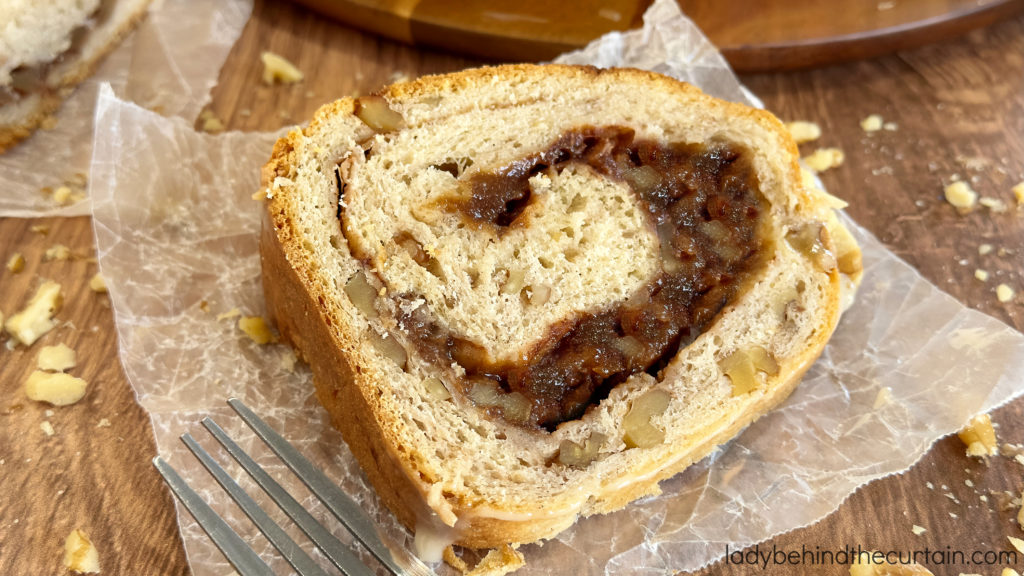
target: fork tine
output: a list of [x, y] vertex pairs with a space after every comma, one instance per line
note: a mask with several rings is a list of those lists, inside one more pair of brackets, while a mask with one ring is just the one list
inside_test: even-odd
[[229, 437], [225, 431], [210, 418], [205, 418], [202, 423], [214, 437], [239, 464], [253, 477], [256, 482], [306, 534], [342, 572], [349, 576], [373, 576], [373, 572], [367, 567], [335, 537], [328, 531], [277, 482]]
[[302, 576], [328, 576], [285, 532], [213, 459], [194, 439], [189, 433], [181, 435], [182, 441], [231, 497], [296, 571]]
[[[391, 552], [380, 538], [372, 522], [362, 509], [322, 472], [304, 457], [289, 443], [240, 401], [236, 398], [231, 398], [227, 402], [254, 431], [292, 470], [307, 486], [348, 529], [392, 574], [401, 575], [406, 573], [399, 566]], [[419, 573], [428, 574], [432, 573], [426, 566], [411, 557], [412, 567]]]
[[158, 456], [153, 459], [153, 463], [157, 470], [161, 474], [172, 491], [189, 511], [199, 524], [238, 572], [244, 576], [276, 576], [259, 557], [199, 496], [165, 460]]

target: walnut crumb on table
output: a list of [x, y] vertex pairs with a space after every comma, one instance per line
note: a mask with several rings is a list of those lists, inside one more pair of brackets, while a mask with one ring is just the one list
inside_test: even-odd
[[1013, 300], [1015, 295], [1015, 291], [1011, 287], [1004, 283], [997, 286], [996, 291], [997, 300], [1001, 303], [1007, 303]]
[[976, 269], [974, 273], [975, 278], [980, 281], [984, 282], [988, 281], [989, 277], [989, 273], [985, 270], [981, 269]]
[[883, 118], [877, 114], [872, 114], [860, 121], [860, 125], [863, 131], [868, 133], [880, 131], [884, 125]]
[[270, 85], [277, 84], [293, 84], [302, 81], [304, 77], [303, 73], [293, 64], [279, 55], [272, 52], [262, 52], [261, 57], [264, 67], [262, 78], [263, 82]]
[[31, 345], [40, 337], [54, 328], [58, 324], [53, 319], [53, 315], [58, 312], [63, 302], [60, 284], [52, 281], [46, 281], [38, 289], [25, 308], [7, 320], [5, 326], [6, 331], [18, 342], [27, 346]]
[[66, 538], [65, 543], [64, 566], [72, 571], [79, 573], [100, 573], [100, 568], [97, 550], [83, 530], [76, 529]]
[[844, 153], [839, 148], [823, 148], [817, 150], [803, 159], [807, 166], [812, 170], [819, 173], [842, 165], [845, 159]]
[[15, 253], [8, 259], [6, 267], [8, 271], [15, 274], [20, 273], [24, 269], [25, 261], [24, 256], [20, 253]]
[[798, 144], [816, 140], [821, 136], [822, 132], [820, 126], [816, 123], [805, 121], [793, 121], [785, 125], [794, 141]]
[[976, 192], [964, 181], [957, 181], [945, 187], [944, 192], [945, 199], [948, 203], [961, 210], [970, 210], [975, 206], [978, 196]]
[[998, 452], [998, 445], [995, 432], [989, 414], [981, 414], [971, 419], [965, 427], [958, 432], [958, 437], [967, 447], [966, 455], [976, 457], [995, 456]]

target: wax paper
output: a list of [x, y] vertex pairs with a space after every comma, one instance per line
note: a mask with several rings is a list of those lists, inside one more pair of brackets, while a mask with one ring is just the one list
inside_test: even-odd
[[[561, 575], [569, 565], [575, 574], [665, 574], [694, 569], [720, 558], [725, 552], [819, 520], [834, 511], [858, 486], [912, 466], [938, 438], [957, 430], [971, 415], [991, 409], [1024, 391], [1024, 336], [999, 321], [967, 308], [936, 288], [856, 224], [848, 222], [863, 249], [865, 270], [860, 292], [822, 355], [789, 400], [697, 465], [662, 484], [663, 494], [633, 503], [618, 513], [587, 518], [546, 544], [522, 546], [528, 564], [518, 574]], [[258, 170], [269, 155], [274, 135], [229, 133], [215, 136], [195, 133], [184, 120], [163, 117], [121, 100], [108, 90], [100, 94], [92, 189], [101, 270], [108, 281], [119, 330], [121, 359], [140, 402], [152, 416], [158, 449], [280, 571], [285, 566], [177, 440], [185, 430], [211, 444], [197, 420], [211, 414], [322, 519], [325, 512], [235, 418], [223, 402], [229, 396], [241, 397], [358, 500], [397, 548], [410, 549], [411, 538], [381, 506], [347, 448], [313, 398], [310, 373], [300, 364], [289, 370], [291, 352], [282, 345], [257, 346], [235, 327], [234, 308], [249, 316], [263, 314], [257, 243], [261, 205], [250, 197], [258, 188]], [[670, 2], [656, 2], [642, 32], [611, 35], [593, 48], [600, 63], [641, 64], [688, 79], [724, 97], [743, 100], [743, 91], [715, 51]], [[196, 575], [223, 575], [231, 570], [187, 513], [178, 515], [187, 553]], [[327, 522], [338, 535], [348, 538], [335, 521]], [[220, 462], [231, 462], [221, 451], [213, 450]], [[594, 61], [586, 51], [575, 61]]]
[[156, 0], [136, 30], [108, 55], [94, 74], [80, 85], [55, 114], [56, 124], [50, 129], [39, 129], [29, 138], [0, 156], [0, 216], [30, 217], [59, 215], [68, 216], [89, 214], [90, 204], [84, 200], [62, 208], [42, 189], [54, 189], [76, 179], [79, 174], [88, 177], [93, 141], [93, 121], [98, 88], [105, 83], [111, 85], [119, 96], [169, 116], [180, 116], [190, 121], [195, 119], [209, 98], [210, 89], [216, 84], [220, 68], [241, 32], [252, 10], [252, 0]]

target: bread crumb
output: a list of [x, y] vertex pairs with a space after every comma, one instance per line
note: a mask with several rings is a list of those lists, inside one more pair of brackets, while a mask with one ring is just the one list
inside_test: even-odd
[[927, 531], [926, 529], [918, 525], [912, 525], [912, 533], [919, 536]]
[[515, 571], [525, 565], [525, 560], [523, 554], [517, 550], [511, 545], [505, 544], [498, 548], [490, 550], [480, 562], [470, 571], [465, 573], [465, 576], [501, 576]]
[[75, 529], [66, 539], [65, 544], [64, 565], [70, 570], [79, 573], [99, 573], [100, 569], [97, 550], [83, 530]]
[[1004, 283], [997, 286], [996, 290], [997, 300], [1002, 303], [1008, 303], [1013, 299], [1015, 295], [1015, 291], [1011, 287]]
[[51, 437], [56, 433], [52, 425], [49, 421], [43, 421], [40, 425], [40, 427], [47, 437]]
[[37, 233], [41, 235], [48, 235], [51, 229], [50, 225], [34, 225], [30, 227], [30, 232]]
[[1010, 536], [1008, 536], [1008, 539], [1014, 548], [1020, 553], [1024, 554], [1024, 540]]
[[803, 159], [807, 166], [812, 170], [819, 173], [839, 166], [843, 164], [845, 157], [844, 153], [839, 148], [826, 148], [819, 149]]
[[458, 571], [463, 574], [468, 571], [468, 566], [463, 559], [456, 555], [452, 546], [447, 546], [442, 553], [442, 557], [445, 563], [447, 563]]
[[996, 213], [1001, 213], [1006, 212], [1008, 208], [1005, 202], [996, 198], [986, 197], [981, 197], [978, 203]]
[[238, 321], [238, 327], [254, 342], [261, 345], [276, 341], [273, 333], [262, 317], [256, 316], [243, 316]]
[[1018, 206], [1024, 205], [1024, 181], [1014, 186], [1011, 189], [1017, 202]]
[[884, 122], [882, 117], [877, 114], [872, 114], [860, 121], [860, 125], [863, 131], [869, 133], [878, 131], [882, 129]]
[[887, 131], [897, 131], [898, 129], [898, 125], [894, 122], [885, 122], [887, 123], [883, 124], [882, 128]]
[[957, 181], [945, 187], [944, 192], [946, 201], [955, 207], [962, 210], [968, 210], [974, 207], [977, 200], [977, 193], [971, 189], [969, 185], [963, 181]]
[[262, 78], [263, 82], [269, 85], [277, 83], [286, 84], [292, 84], [302, 81], [304, 77], [303, 73], [293, 64], [279, 55], [272, 52], [265, 51], [261, 55], [261, 59], [263, 63], [264, 67]]
[[219, 314], [216, 318], [217, 321], [233, 318], [237, 317], [241, 315], [241, 311], [237, 308], [233, 308], [227, 312]]
[[102, 418], [97, 424], [96, 426], [97, 428], [101, 428], [110, 427], [111, 425], [110, 421], [106, 418]]
[[793, 121], [785, 125], [794, 141], [798, 144], [816, 140], [820, 137], [822, 132], [820, 126], [815, 123], [807, 121]]
[[24, 385], [26, 396], [33, 401], [45, 402], [58, 406], [64, 406], [76, 403], [85, 395], [87, 384], [85, 380], [63, 373], [52, 373], [36, 370], [31, 373]]
[[37, 368], [41, 370], [53, 372], [62, 372], [76, 366], [76, 355], [75, 351], [66, 345], [62, 343], [55, 346], [45, 346], [41, 349], [37, 358]]
[[877, 410], [890, 402], [892, 397], [892, 391], [890, 387], [882, 387], [878, 392], [874, 401], [873, 409]]
[[990, 244], [981, 244], [978, 248], [979, 255], [987, 255], [993, 251], [993, 246]]
[[55, 260], [60, 261], [67, 261], [71, 256], [71, 251], [67, 246], [60, 244], [56, 244], [46, 250], [44, 257], [45, 261], [51, 261]]
[[108, 291], [107, 286], [105, 280], [100, 273], [97, 272], [89, 281], [89, 287], [93, 292], [98, 293], [107, 293]]
[[998, 447], [995, 432], [988, 414], [981, 414], [971, 419], [965, 427], [958, 432], [958, 436], [967, 447], [967, 455], [976, 457], [997, 455]]
[[63, 302], [60, 284], [52, 281], [46, 281], [37, 290], [26, 307], [6, 321], [5, 330], [17, 341], [27, 346], [31, 345], [40, 337], [56, 326], [53, 316], [60, 308]]
[[8, 271], [16, 274], [21, 272], [24, 268], [25, 263], [25, 259], [21, 253], [14, 253], [8, 260], [6, 267]]
[[983, 282], [987, 282], [989, 278], [989, 274], [986, 270], [980, 269], [975, 269], [974, 275], [976, 279]]
[[212, 110], [206, 109], [200, 114], [199, 118], [202, 122], [201, 128], [204, 132], [211, 133], [217, 133], [225, 131], [225, 127], [221, 120], [216, 116]]

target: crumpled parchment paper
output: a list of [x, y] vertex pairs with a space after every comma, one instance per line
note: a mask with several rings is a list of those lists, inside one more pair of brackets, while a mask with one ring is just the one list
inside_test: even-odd
[[[518, 574], [561, 574], [568, 565], [578, 574], [661, 574], [696, 569], [723, 556], [727, 544], [735, 549], [814, 522], [833, 512], [858, 486], [908, 468], [940, 437], [957, 430], [971, 415], [994, 408], [1024, 391], [1024, 336], [999, 321], [965, 307], [929, 283], [864, 230], [850, 223], [863, 248], [865, 273], [858, 297], [824, 352], [790, 399], [705, 460], [663, 483], [664, 494], [637, 502], [614, 514], [584, 519], [549, 543], [522, 547], [528, 563]], [[212, 443], [197, 422], [207, 415], [215, 419], [322, 519], [326, 512], [233, 415], [223, 399], [240, 396], [362, 504], [387, 537], [400, 548], [411, 549], [411, 538], [380, 504], [348, 450], [313, 398], [310, 374], [302, 364], [290, 371], [291, 352], [282, 345], [257, 346], [236, 328], [233, 308], [251, 316], [264, 313], [256, 242], [261, 205], [250, 197], [258, 188], [258, 170], [269, 155], [275, 135], [228, 133], [216, 136], [198, 134], [182, 119], [166, 118], [119, 99], [108, 88], [99, 96], [92, 196], [101, 268], [110, 288], [120, 337], [122, 361], [140, 402], [151, 415], [159, 451], [279, 569], [285, 565], [177, 440], [187, 430], [209, 447]], [[644, 65], [687, 78], [721, 96], [742, 100], [742, 90], [721, 59], [694, 26], [668, 0], [655, 2], [642, 31], [612, 35], [573, 60]], [[191, 566], [198, 576], [228, 574], [231, 569], [187, 513], [179, 510], [180, 525]], [[876, 406], [881, 390], [891, 389], [891, 400]], [[231, 463], [222, 450], [211, 450], [221, 463]], [[349, 538], [335, 521], [327, 520], [337, 534]], [[262, 495], [248, 480], [242, 484], [260, 499]]]
[[252, 12], [252, 0], [155, 0], [146, 16], [133, 33], [108, 55], [94, 74], [80, 85], [55, 114], [56, 124], [51, 130], [39, 129], [30, 137], [0, 156], [0, 217], [76, 216], [89, 214], [90, 204], [86, 200], [62, 208], [40, 190], [44, 188], [56, 188], [82, 174], [88, 176], [92, 151], [94, 110], [99, 86], [110, 83], [118, 96], [169, 116], [180, 116], [192, 122], [209, 99], [210, 90], [216, 83], [220, 69]]

